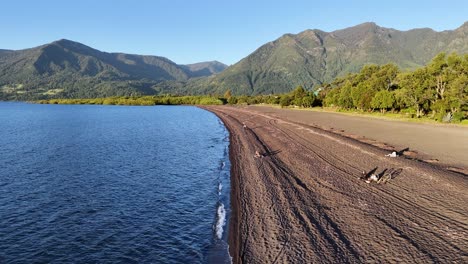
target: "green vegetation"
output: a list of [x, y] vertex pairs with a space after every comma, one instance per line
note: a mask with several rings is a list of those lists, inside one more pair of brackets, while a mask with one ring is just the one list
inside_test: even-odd
[[[294, 87], [301, 86], [307, 90], [331, 82], [338, 77], [344, 77], [349, 73], [356, 73], [365, 65], [371, 63], [379, 65], [393, 63], [403, 70], [413, 70], [426, 64], [437, 54], [441, 52], [467, 54], [466, 36], [468, 31], [468, 22], [456, 29], [439, 32], [428, 29], [416, 29], [408, 31], [401, 31], [380, 27], [373, 23], [365, 23], [356, 26], [331, 32], [325, 32], [317, 29], [304, 31], [298, 34], [287, 34], [258, 48], [255, 52], [225, 70], [226, 66], [218, 62], [210, 62], [187, 65], [179, 65], [163, 57], [102, 52], [82, 44], [67, 40], [61, 40], [38, 47], [24, 50], [0, 52], [0, 100], [33, 100], [67, 98], [90, 98], [157, 95], [170, 94], [185, 95], [222, 94], [229, 89], [232, 95], [278, 94], [290, 92]], [[347, 97], [343, 97], [345, 103], [351, 106], [358, 97], [363, 108], [371, 104], [381, 109], [389, 102], [388, 94], [382, 93], [372, 102], [371, 94], [360, 96], [367, 87], [360, 87]], [[344, 93], [352, 91], [349, 87]], [[288, 103], [286, 99], [282, 103]]]
[[413, 71], [401, 72], [395, 64], [387, 64], [382, 66], [374, 65], [366, 65], [357, 73], [338, 78], [333, 81], [306, 91], [302, 86], [297, 86], [295, 90], [289, 93], [273, 95], [243, 96], [232, 96], [226, 101], [230, 104], [278, 104], [282, 107], [292, 106], [305, 108], [320, 106], [334, 108], [340, 111], [356, 111], [370, 113], [378, 111], [382, 114], [390, 112], [392, 116], [398, 114], [409, 117], [419, 118], [423, 117], [443, 122], [460, 122], [467, 119], [468, 103], [468, 54], [463, 56], [453, 53], [448, 56], [444, 53], [440, 53], [426, 66]]
[[293, 91], [283, 94], [261, 95], [249, 96], [245, 95], [233, 96], [230, 89], [224, 91], [224, 96], [169, 96], [116, 97], [85, 99], [58, 99], [42, 100], [38, 103], [59, 104], [92, 104], [115, 105], [183, 105], [262, 104], [279, 105], [283, 107], [293, 106], [303, 108], [309, 108], [319, 106], [334, 108], [340, 111], [357, 111], [369, 113], [378, 112], [382, 114], [390, 112], [390, 117], [399, 114], [413, 118], [427, 118], [443, 122], [461, 122], [468, 119], [468, 54], [463, 56], [453, 53], [448, 56], [444, 53], [440, 53], [427, 65], [413, 71], [403, 72], [394, 64], [379, 65], [366, 65], [357, 73], [338, 78], [331, 82], [308, 90], [301, 86], [297, 86]]
[[43, 104], [75, 104], [108, 105], [120, 105], [143, 106], [166, 105], [220, 105], [224, 104], [224, 100], [216, 97], [206, 96], [144, 96], [140, 97], [117, 97], [99, 98], [77, 99], [58, 99], [40, 100], [36, 102]]
[[338, 107], [344, 109], [355, 109], [370, 112], [377, 110], [383, 113], [387, 111], [404, 113], [418, 118], [423, 116], [440, 121], [447, 122], [451, 120], [458, 122], [467, 118], [468, 104], [468, 55], [460, 56], [455, 53], [448, 56], [444, 53], [439, 53], [427, 66], [408, 72], [400, 72], [395, 65], [389, 64], [382, 66], [372, 65], [366, 66], [358, 73], [349, 75], [324, 85], [320, 94], [324, 106]]
[[49, 44], [25, 50], [11, 51], [0, 53], [0, 100], [34, 100], [60, 98], [93, 98], [115, 96], [137, 96], [163, 94], [169, 93], [178, 93], [177, 88], [178, 82], [186, 81], [192, 78], [209, 76], [222, 70], [228, 66], [215, 61], [186, 65], [179, 65], [163, 57], [101, 52], [85, 45], [67, 40], [60, 40]]
[[307, 90], [298, 85], [292, 92], [282, 94], [247, 96], [248, 95], [234, 96], [229, 89], [225, 91], [224, 96], [168, 96], [116, 97], [84, 99], [58, 99], [42, 100], [38, 103], [61, 104], [92, 104], [115, 105], [215, 105], [227, 104], [270, 104], [285, 107], [291, 106], [305, 108], [320, 106], [335, 108], [346, 111], [357, 111], [371, 113], [377, 111], [383, 114], [390, 112], [394, 114], [398, 113], [406, 116], [418, 118], [423, 117], [445, 122], [461, 122], [467, 119], [468, 103], [468, 54], [463, 56], [453, 53], [448, 56], [444, 53], [440, 53], [427, 65], [413, 71], [401, 72], [396, 65], [388, 64], [382, 66], [374, 65], [366, 65], [357, 73], [338, 78], [329, 83]]
[[[468, 22], [454, 30], [439, 32], [428, 29], [416, 29], [408, 31], [401, 31], [377, 26], [373, 23], [365, 23], [357, 26], [331, 32], [325, 32], [316, 29], [304, 31], [298, 34], [286, 34], [279, 38], [262, 46], [248, 56], [217, 75], [201, 79], [191, 80], [185, 83], [186, 90], [204, 94], [216, 93], [221, 95], [229, 88], [233, 95], [277, 94], [290, 92], [294, 87], [301, 86], [308, 90], [332, 81], [338, 77], [343, 77], [350, 73], [356, 73], [365, 65], [372, 64], [381, 65], [392, 63], [402, 70], [413, 70], [423, 66], [440, 52], [468, 54], [468, 47], [466, 39], [468, 32]], [[370, 99], [358, 94], [366, 88], [362, 87], [354, 92], [354, 98], [359, 97], [363, 108], [370, 104]]]

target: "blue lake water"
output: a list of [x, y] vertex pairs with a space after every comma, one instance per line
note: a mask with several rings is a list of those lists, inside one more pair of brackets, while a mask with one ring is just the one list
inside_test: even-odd
[[228, 132], [215, 115], [199, 108], [186, 106], [129, 107], [125, 106], [49, 105], [17, 103], [0, 103], [0, 263], [230, 263], [227, 245], [227, 220], [229, 216], [229, 181]]

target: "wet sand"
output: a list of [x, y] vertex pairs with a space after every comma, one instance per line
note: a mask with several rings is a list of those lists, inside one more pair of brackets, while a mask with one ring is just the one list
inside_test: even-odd
[[[466, 263], [468, 259], [468, 182], [465, 175], [450, 171], [436, 164], [426, 163], [405, 157], [385, 157], [389, 150], [309, 124], [305, 124], [253, 109], [224, 106], [204, 107], [219, 116], [230, 131], [231, 189], [231, 203], [232, 211], [229, 230], [230, 253], [235, 263], [331, 263], [390, 262], [419, 263], [423, 262]], [[392, 180], [385, 184], [367, 183], [361, 179], [362, 171], [379, 175], [394, 171]], [[263, 157], [254, 157], [257, 150]]]

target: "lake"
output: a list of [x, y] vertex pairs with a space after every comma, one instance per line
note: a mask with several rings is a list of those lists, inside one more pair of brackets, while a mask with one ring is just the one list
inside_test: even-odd
[[9, 263], [230, 263], [227, 245], [227, 230], [229, 215], [229, 182], [228, 132], [218, 118], [210, 112], [192, 106], [160, 106], [148, 107], [73, 105], [44, 105], [20, 103], [0, 103], [0, 263]]

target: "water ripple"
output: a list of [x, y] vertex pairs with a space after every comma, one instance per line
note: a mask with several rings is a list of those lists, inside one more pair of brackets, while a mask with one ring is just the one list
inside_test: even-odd
[[0, 175], [0, 263], [64, 263], [68, 262], [85, 263], [204, 263], [209, 262], [228, 263], [226, 236], [224, 229], [212, 229], [222, 218], [218, 210], [222, 204], [229, 215], [229, 161], [227, 155], [227, 132], [221, 122], [212, 114], [194, 107], [138, 107], [72, 106], [13, 104], [0, 103], [0, 146]]

